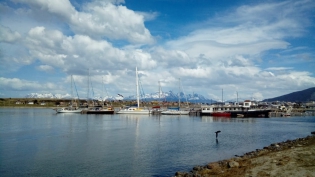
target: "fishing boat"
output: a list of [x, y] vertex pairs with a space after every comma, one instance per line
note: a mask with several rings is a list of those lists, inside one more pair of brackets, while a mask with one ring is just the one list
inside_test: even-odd
[[214, 105], [202, 106], [201, 113], [201, 115], [206, 115], [222, 117], [226, 117], [239, 118], [243, 117], [246, 118], [250, 117], [259, 118], [265, 118], [270, 117], [269, 113], [271, 112], [271, 109], [261, 108], [255, 105], [249, 100], [245, 100], [241, 105], [235, 104], [237, 105]]
[[211, 105], [207, 106], [203, 106], [201, 110], [201, 115], [211, 116], [220, 117], [231, 117], [231, 112], [230, 114], [231, 109], [238, 109], [238, 107], [234, 108], [232, 108], [227, 106], [217, 105]]
[[139, 86], [138, 71], [136, 66], [136, 86], [137, 102], [137, 106], [127, 107], [118, 111], [117, 113], [120, 114], [150, 114], [153, 112], [147, 108], [141, 108], [140, 105], [140, 101]]
[[75, 105], [74, 101], [75, 101], [73, 98], [73, 88], [72, 86], [74, 82], [73, 77], [71, 74], [71, 99], [72, 97], [70, 105], [71, 106], [60, 108], [55, 109], [57, 113], [81, 113], [82, 111], [83, 110], [79, 108]]

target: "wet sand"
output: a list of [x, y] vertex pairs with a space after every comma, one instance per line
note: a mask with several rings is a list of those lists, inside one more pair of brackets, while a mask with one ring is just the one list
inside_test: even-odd
[[262, 149], [258, 149], [255, 151], [249, 152], [241, 156], [216, 162], [212, 162], [204, 166], [196, 166], [189, 172], [176, 172], [174, 176], [179, 177], [217, 177], [290, 177], [315, 177], [315, 134], [304, 138], [300, 138], [295, 140], [288, 140], [284, 142], [276, 143]]

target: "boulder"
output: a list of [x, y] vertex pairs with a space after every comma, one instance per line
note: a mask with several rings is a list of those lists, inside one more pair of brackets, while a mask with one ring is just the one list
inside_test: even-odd
[[214, 169], [212, 170], [220, 169], [221, 168], [219, 164], [215, 162], [211, 163], [210, 162], [207, 166], [208, 169]]
[[228, 166], [230, 168], [238, 168], [239, 167], [239, 163], [235, 161], [229, 161]]

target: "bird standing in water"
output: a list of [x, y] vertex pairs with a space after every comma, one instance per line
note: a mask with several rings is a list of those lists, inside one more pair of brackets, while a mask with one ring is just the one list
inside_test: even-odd
[[216, 134], [216, 140], [218, 137], [218, 133], [222, 132], [220, 130], [215, 132]]

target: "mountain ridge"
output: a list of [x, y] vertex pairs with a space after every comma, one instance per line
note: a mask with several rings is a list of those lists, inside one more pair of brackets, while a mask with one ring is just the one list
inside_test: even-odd
[[[296, 102], [315, 101], [315, 87], [314, 87], [303, 90], [294, 92], [280, 96], [272, 98], [270, 98], [262, 100], [264, 102], [282, 101], [287, 102]], [[173, 101], [177, 102], [179, 100], [178, 95], [178, 93], [174, 93], [173, 91], [169, 91], [167, 92], [161, 92], [161, 94], [158, 92], [153, 93], [149, 94], [143, 94], [140, 96], [141, 100], [148, 101], [160, 100], [161, 101]], [[179, 93], [180, 97], [180, 101], [185, 102], [187, 97], [187, 101], [191, 102], [206, 103], [211, 103], [218, 102], [218, 101], [210, 99], [207, 98], [202, 95], [197, 93], [189, 94], [185, 94], [182, 92]], [[60, 94], [44, 93], [45, 94], [37, 93], [33, 93], [26, 95], [25, 98], [42, 98], [65, 99], [70, 99], [72, 95], [68, 94], [63, 94], [65, 95]], [[136, 100], [136, 95], [126, 96], [125, 97], [119, 94], [116, 95], [118, 96], [95, 97], [92, 99], [99, 100]], [[83, 99], [87, 99], [85, 98], [80, 98]]]
[[272, 102], [273, 101], [293, 102], [302, 102], [311, 101], [315, 101], [315, 87], [314, 87], [303, 90], [294, 92], [280, 96], [263, 100], [264, 101]]

